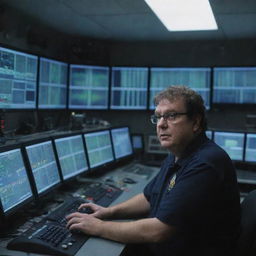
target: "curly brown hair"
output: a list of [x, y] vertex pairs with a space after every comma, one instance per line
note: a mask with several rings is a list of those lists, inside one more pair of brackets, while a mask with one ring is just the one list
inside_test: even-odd
[[171, 102], [172, 102], [178, 99], [183, 98], [185, 103], [186, 109], [188, 116], [190, 119], [194, 119], [195, 117], [200, 116], [201, 118], [200, 126], [203, 132], [207, 129], [206, 110], [205, 108], [204, 101], [199, 93], [186, 86], [180, 85], [173, 85], [158, 93], [154, 98], [154, 102], [156, 106], [163, 100], [165, 99]]

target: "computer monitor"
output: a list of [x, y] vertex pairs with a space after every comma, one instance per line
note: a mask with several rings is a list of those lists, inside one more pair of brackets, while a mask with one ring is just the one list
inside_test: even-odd
[[109, 100], [109, 67], [97, 66], [78, 65], [70, 64], [69, 99], [69, 109], [107, 109]]
[[37, 73], [38, 57], [33, 55], [21, 52], [16, 51], [9, 49], [0, 47], [0, 83], [1, 87], [0, 92], [0, 109], [34, 109], [36, 106], [36, 85]]
[[19, 148], [14, 148], [7, 151], [0, 152], [0, 201], [2, 210], [5, 216], [7, 216], [12, 213], [19, 209], [34, 199], [29, 179], [28, 174], [25, 167], [21, 151]]
[[58, 61], [41, 57], [40, 60], [39, 84], [39, 89], [38, 108], [43, 109], [65, 109], [67, 104], [67, 80], [68, 64], [63, 62]]
[[64, 181], [68, 180], [78, 175], [87, 171], [88, 171], [88, 163], [86, 157], [82, 135], [73, 135], [75, 136], [70, 136], [59, 138], [54, 139], [55, 149], [56, 147], [57, 158], [59, 162], [62, 176], [63, 180]]
[[61, 181], [59, 172], [54, 153], [53, 148], [52, 142], [53, 141], [49, 140], [44, 141], [28, 145], [25, 145], [25, 150], [28, 162], [29, 169], [31, 170], [36, 189], [37, 193], [37, 197], [45, 194], [59, 185]]
[[244, 140], [244, 133], [226, 132], [214, 132], [214, 141], [226, 151], [232, 160], [236, 160], [241, 161], [243, 160]]
[[113, 151], [112, 146], [109, 130], [103, 130], [101, 131], [97, 131], [86, 133], [84, 135], [87, 151], [89, 163], [90, 168], [94, 168], [108, 164], [114, 161]]
[[151, 68], [150, 77], [150, 109], [154, 109], [154, 102], [153, 100], [156, 94], [171, 85], [183, 85], [188, 86], [199, 93], [202, 97], [204, 101], [206, 109], [210, 109], [210, 96], [211, 74], [211, 69], [203, 67], [188, 67], [166, 68], [162, 68], [158, 67], [156, 68]]
[[136, 151], [143, 151], [144, 149], [144, 140], [143, 136], [144, 138], [143, 134], [131, 134], [132, 144], [133, 150]]
[[119, 160], [119, 159], [133, 155], [133, 150], [130, 135], [129, 128], [127, 127], [122, 127], [120, 128], [115, 128], [111, 129], [111, 133], [113, 144], [115, 159]]
[[213, 103], [251, 104], [255, 104], [256, 100], [255, 80], [256, 72], [256, 67], [217, 67], [213, 69]]
[[148, 77], [148, 68], [144, 67], [112, 67], [111, 91], [111, 109], [147, 109], [147, 99]]
[[252, 162], [256, 162], [256, 134], [247, 134], [246, 139], [245, 157], [245, 161]]

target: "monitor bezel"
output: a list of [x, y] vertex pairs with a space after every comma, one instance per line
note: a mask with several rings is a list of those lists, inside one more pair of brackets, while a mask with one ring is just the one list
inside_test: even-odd
[[41, 198], [47, 195], [50, 195], [50, 192], [54, 191], [62, 185], [61, 174], [57, 161], [55, 154], [54, 155], [54, 160], [55, 158], [58, 174], [60, 178], [59, 182], [53, 185], [49, 188], [41, 192], [38, 192], [36, 185], [35, 179], [33, 173], [32, 167], [31, 167], [28, 155], [26, 149], [27, 146], [30, 146], [46, 142], [51, 142], [52, 148], [54, 154], [53, 143], [53, 142], [51, 138], [47, 137], [48, 138], [43, 138], [31, 140], [22, 144], [22, 148], [26, 165], [32, 180], [32, 185], [33, 187], [36, 200]]
[[[105, 128], [101, 129], [97, 129], [89, 131], [84, 132], [83, 135], [84, 140], [85, 144], [85, 147], [88, 159], [88, 162], [90, 170], [88, 173], [88, 175], [100, 175], [107, 172], [108, 171], [112, 168], [114, 167], [115, 163], [115, 159], [113, 145], [111, 137], [111, 133], [109, 128]], [[107, 131], [109, 134], [111, 146], [112, 154], [113, 156], [113, 160], [110, 161], [100, 165], [93, 167], [91, 167], [87, 145], [85, 135], [88, 134], [101, 132], [105, 132], [103, 131]]]
[[[72, 133], [60, 135], [52, 136], [53, 148], [54, 152], [58, 167], [60, 171], [61, 179], [62, 183], [68, 183], [76, 179], [78, 176], [83, 175], [87, 175], [90, 171], [90, 169], [88, 157], [86, 149], [85, 144], [83, 133], [79, 132], [81, 133]], [[58, 154], [57, 148], [55, 140], [62, 139], [70, 137], [75, 137], [77, 136], [81, 136], [82, 141], [83, 145], [84, 153], [87, 164], [87, 169], [86, 169], [67, 178], [64, 178], [64, 177]]]
[[23, 151], [20, 144], [13, 144], [11, 145], [1, 146], [0, 149], [0, 153], [2, 153], [17, 149], [20, 150], [21, 155], [24, 167], [26, 172], [30, 187], [31, 191], [31, 196], [27, 198], [26, 199], [10, 209], [9, 209], [6, 211], [4, 211], [1, 200], [0, 198], [0, 208], [1, 214], [3, 217], [7, 217], [7, 218], [23, 209], [31, 203], [35, 201], [35, 192], [32, 183], [32, 178], [27, 168], [24, 156]]

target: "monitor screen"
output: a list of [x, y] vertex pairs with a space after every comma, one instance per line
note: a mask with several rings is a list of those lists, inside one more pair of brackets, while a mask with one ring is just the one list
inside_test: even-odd
[[72, 136], [61, 138], [56, 139], [54, 140], [59, 161], [61, 169], [61, 172], [64, 180], [66, 180], [75, 176], [88, 170], [88, 165], [84, 149], [83, 138], [82, 140], [82, 135], [75, 135], [77, 136]]
[[0, 196], [3, 212], [6, 214], [15, 208], [16, 209], [32, 198], [33, 196], [30, 184], [24, 164], [22, 156], [20, 149], [14, 149], [4, 152], [0, 152]]
[[119, 128], [111, 129], [111, 132], [114, 149], [115, 158], [118, 159], [119, 159], [123, 157], [129, 156], [133, 154], [133, 152], [130, 135], [128, 127], [121, 127], [123, 128]]
[[58, 169], [56, 161], [54, 154], [52, 143], [51, 141], [46, 141], [31, 145], [25, 147], [32, 172], [34, 179], [37, 191], [39, 195], [46, 192], [60, 183], [60, 178]]
[[132, 134], [132, 146], [134, 150], [143, 150], [144, 147], [143, 136], [142, 134]]
[[70, 74], [69, 97], [69, 109], [108, 109], [109, 87], [109, 68], [107, 67], [94, 66], [76, 65], [71, 64], [70, 67]]
[[245, 157], [245, 161], [252, 162], [256, 162], [256, 134], [247, 134], [246, 142]]
[[111, 109], [147, 109], [147, 98], [148, 76], [148, 68], [138, 67], [112, 67], [111, 94]]
[[211, 68], [151, 68], [150, 89], [150, 109], [154, 109], [154, 102], [153, 100], [155, 95], [164, 89], [172, 85], [183, 85], [188, 86], [198, 92], [202, 97], [204, 101], [206, 109], [209, 109], [210, 105], [210, 78]]
[[242, 161], [243, 159], [244, 138], [244, 133], [224, 132], [214, 132], [214, 141], [226, 151], [232, 160], [238, 160]]
[[68, 65], [65, 63], [57, 61], [44, 58], [40, 58], [39, 86], [39, 92], [38, 107], [41, 109], [66, 109], [67, 93], [67, 77]]
[[84, 134], [89, 161], [89, 164], [91, 168], [97, 167], [113, 161], [114, 159], [111, 141], [109, 130], [103, 130], [105, 131], [100, 131], [88, 133]]
[[0, 108], [5, 109], [34, 109], [36, 106], [36, 85], [37, 71], [38, 59], [36, 56], [12, 50], [0, 47], [0, 104]]
[[213, 103], [234, 103], [238, 104], [247, 103], [251, 103], [255, 104], [256, 100], [256, 68], [254, 67], [228, 67], [224, 68], [214, 68], [213, 71]]

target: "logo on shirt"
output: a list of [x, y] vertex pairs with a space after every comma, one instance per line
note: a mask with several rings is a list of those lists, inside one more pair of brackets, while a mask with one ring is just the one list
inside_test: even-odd
[[174, 174], [169, 183], [168, 186], [167, 190], [168, 192], [175, 186], [176, 174]]

